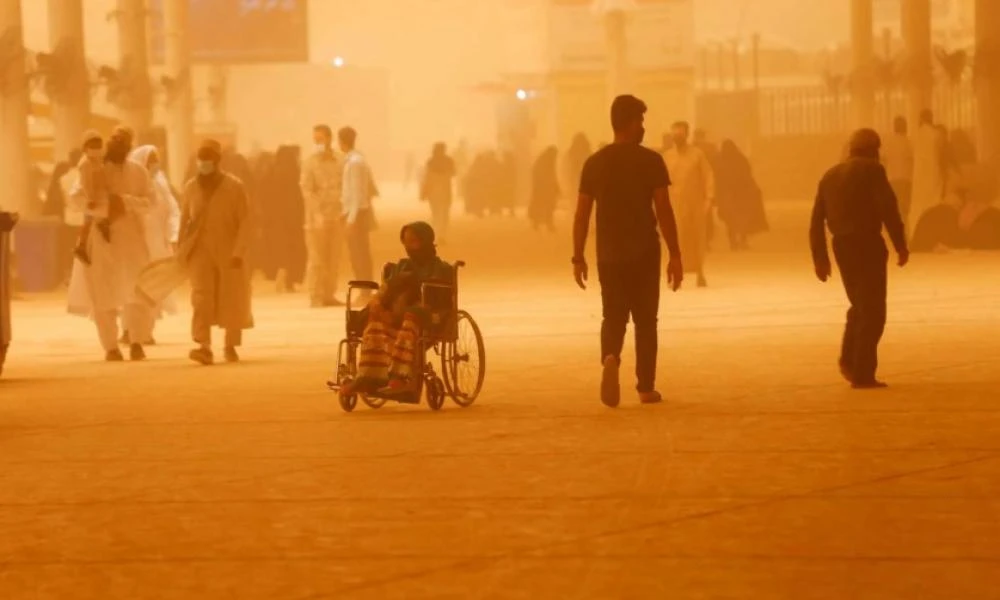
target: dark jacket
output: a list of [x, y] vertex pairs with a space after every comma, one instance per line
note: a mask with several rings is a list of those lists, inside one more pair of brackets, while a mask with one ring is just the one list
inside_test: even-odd
[[820, 182], [812, 214], [809, 237], [813, 260], [815, 265], [830, 265], [825, 229], [829, 229], [833, 237], [872, 238], [881, 236], [882, 228], [886, 229], [897, 253], [907, 253], [905, 233], [896, 198], [883, 167], [877, 159], [872, 158], [852, 157], [828, 170]]

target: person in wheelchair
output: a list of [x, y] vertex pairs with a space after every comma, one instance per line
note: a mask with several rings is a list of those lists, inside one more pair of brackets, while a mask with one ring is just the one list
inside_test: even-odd
[[400, 239], [406, 251], [406, 258], [387, 266], [380, 289], [367, 304], [368, 317], [361, 338], [357, 377], [341, 391], [348, 394], [363, 393], [394, 396], [414, 393], [419, 387], [423, 357], [420, 344], [425, 328], [429, 326], [432, 311], [448, 308], [452, 296], [449, 290], [429, 288], [427, 295], [422, 293], [424, 283], [435, 283], [453, 286], [456, 280], [453, 267], [439, 258], [436, 251], [434, 229], [425, 222], [414, 222], [401, 228]]

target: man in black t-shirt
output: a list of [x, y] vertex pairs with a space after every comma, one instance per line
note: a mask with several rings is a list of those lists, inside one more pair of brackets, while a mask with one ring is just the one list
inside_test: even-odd
[[584, 290], [588, 275], [588, 266], [584, 256], [592, 209], [596, 205], [597, 257], [603, 308], [601, 347], [603, 366], [601, 389], [602, 403], [613, 408], [620, 402], [619, 367], [626, 329], [630, 314], [635, 326], [637, 392], [642, 403], [657, 403], [663, 399], [654, 387], [658, 344], [657, 325], [660, 290], [661, 251], [657, 225], [669, 251], [667, 278], [672, 290], [679, 290], [683, 277], [676, 224], [668, 192], [670, 181], [665, 163], [659, 154], [642, 146], [646, 105], [635, 96], [626, 95], [615, 98], [611, 108], [611, 118], [615, 141], [590, 157], [583, 167], [574, 224], [574, 252], [572, 260], [575, 281]]

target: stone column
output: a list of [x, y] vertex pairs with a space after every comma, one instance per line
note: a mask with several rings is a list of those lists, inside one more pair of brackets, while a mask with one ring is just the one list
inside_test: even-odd
[[149, 76], [147, 31], [148, 13], [145, 0], [118, 0], [116, 16], [119, 36], [120, 74], [122, 86], [120, 102], [121, 121], [140, 135], [150, 128], [152, 120], [152, 90]]
[[873, 0], [851, 0], [851, 37], [852, 57], [851, 92], [853, 121], [852, 125], [856, 128], [874, 126], [875, 100], [874, 59]]
[[173, 82], [168, 94], [167, 105], [167, 142], [169, 158], [169, 178], [177, 186], [183, 185], [189, 159], [194, 151], [193, 141], [194, 129], [194, 106], [192, 96], [190, 49], [187, 37], [189, 10], [189, 0], [164, 0], [166, 68], [165, 73]]
[[51, 51], [59, 71], [59, 83], [50, 93], [54, 134], [54, 150], [56, 160], [65, 160], [70, 151], [80, 146], [81, 138], [89, 123], [90, 117], [90, 85], [85, 53], [82, 0], [48, 0], [48, 11]]
[[608, 95], [610, 99], [622, 94], [629, 93], [629, 87], [627, 31], [627, 13], [621, 9], [611, 9], [604, 13], [603, 17], [607, 50], [607, 59]]
[[2, 185], [0, 192], [0, 209], [32, 216], [40, 210], [38, 198], [31, 198], [30, 154], [28, 122], [30, 108], [20, 0], [0, 0], [0, 132], [0, 181]]
[[975, 11], [975, 32], [976, 40], [975, 59], [975, 78], [977, 101], [977, 143], [981, 160], [995, 168], [1000, 168], [1000, 9], [994, 0], [976, 0]]
[[933, 75], [931, 25], [931, 7], [930, 0], [901, 0], [903, 37], [906, 48], [906, 84], [908, 104], [907, 112], [909, 121], [915, 129], [919, 114], [922, 110], [933, 108]]

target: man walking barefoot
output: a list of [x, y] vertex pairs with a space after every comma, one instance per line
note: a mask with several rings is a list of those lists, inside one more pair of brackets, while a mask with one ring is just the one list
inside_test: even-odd
[[683, 277], [676, 223], [669, 196], [670, 179], [663, 158], [657, 153], [642, 146], [646, 105], [633, 95], [616, 97], [610, 109], [615, 141], [590, 157], [583, 167], [574, 222], [572, 265], [576, 283], [583, 290], [588, 277], [588, 267], [584, 254], [592, 210], [596, 204], [597, 262], [603, 309], [601, 348], [603, 365], [601, 399], [606, 406], [615, 407], [620, 403], [619, 367], [626, 329], [630, 315], [635, 325], [637, 391], [643, 404], [659, 403], [663, 397], [654, 389], [658, 346], [657, 325], [660, 291], [661, 248], [657, 234], [657, 224], [669, 251], [667, 278], [672, 290], [679, 290]]

